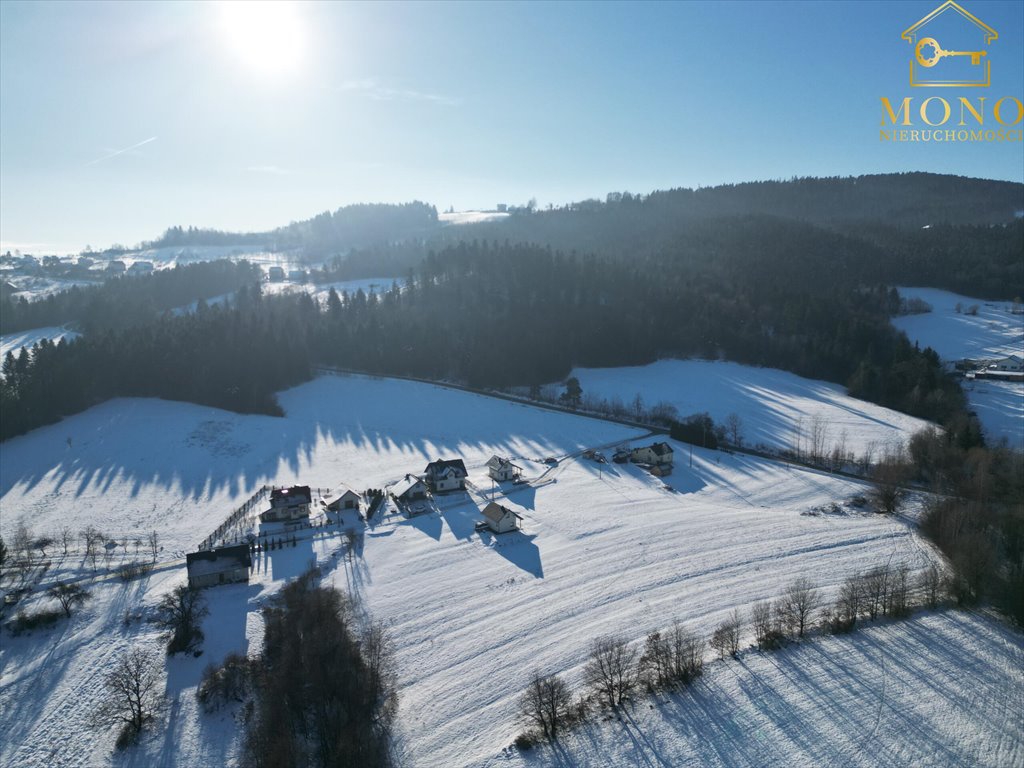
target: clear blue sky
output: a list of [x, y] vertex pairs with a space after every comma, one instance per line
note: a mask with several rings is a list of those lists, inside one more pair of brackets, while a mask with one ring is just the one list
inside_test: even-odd
[[[807, 175], [838, 175], [917, 170], [1024, 181], [1023, 144], [882, 144], [879, 140], [880, 98], [975, 95], [982, 89], [911, 89], [907, 80], [911, 47], [899, 34], [938, 5], [938, 0], [896, 2], [552, 3], [290, 3], [284, 7], [232, 3], [0, 2], [0, 238], [3, 248], [71, 250], [151, 239], [173, 224], [261, 230], [350, 203], [422, 200], [458, 210], [537, 200], [556, 204], [608, 193]], [[1024, 2], [964, 2], [964, 6], [1000, 33], [989, 53], [994, 78], [987, 99], [1024, 95]]]

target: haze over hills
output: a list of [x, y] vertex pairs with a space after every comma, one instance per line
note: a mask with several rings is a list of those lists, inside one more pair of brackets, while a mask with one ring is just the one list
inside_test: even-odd
[[686, 234], [686, 227], [699, 220], [760, 215], [791, 219], [846, 231], [865, 224], [883, 228], [914, 229], [926, 226], [1002, 224], [1024, 215], [1024, 184], [927, 173], [902, 173], [839, 178], [799, 178], [786, 181], [764, 181], [691, 189], [682, 188], [639, 194], [612, 192], [604, 200], [590, 199], [547, 210], [535, 210], [530, 204], [510, 206], [515, 214], [502, 219], [461, 225], [457, 234], [444, 230], [435, 206], [417, 201], [402, 205], [368, 204], [346, 206], [264, 232], [235, 233], [194, 226], [174, 226], [144, 247], [239, 244], [275, 250], [301, 249], [310, 257], [322, 257], [350, 249], [414, 239], [508, 238], [588, 251], [610, 252], [621, 244], [616, 232], [653, 231], [658, 241]]

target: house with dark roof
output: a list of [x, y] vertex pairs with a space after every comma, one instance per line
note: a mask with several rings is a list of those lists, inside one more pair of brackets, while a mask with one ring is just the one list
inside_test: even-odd
[[424, 480], [433, 492], [440, 492], [465, 489], [465, 481], [468, 474], [462, 459], [445, 460], [439, 459], [428, 464], [425, 470]]
[[523, 517], [511, 509], [491, 501], [482, 511], [484, 521], [489, 529], [495, 533], [504, 533], [521, 529]]
[[495, 455], [488, 460], [487, 465], [489, 476], [496, 481], [506, 481], [519, 479], [523, 470], [508, 459]]
[[632, 449], [630, 453], [630, 460], [634, 463], [640, 463], [652, 465], [669, 465], [673, 464], [674, 458], [674, 453], [672, 447], [668, 444], [664, 442], [659, 442], [651, 445]]
[[238, 545], [190, 553], [186, 554], [186, 562], [189, 588], [200, 588], [229, 583], [247, 583], [251, 564], [250, 547], [246, 544]]
[[308, 518], [312, 501], [312, 496], [309, 486], [293, 486], [289, 488], [272, 489], [270, 498], [271, 508], [260, 515], [261, 522], [268, 522], [289, 521]]

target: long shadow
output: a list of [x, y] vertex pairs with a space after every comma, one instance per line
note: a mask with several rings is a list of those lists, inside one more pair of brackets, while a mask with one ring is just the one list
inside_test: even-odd
[[[69, 487], [76, 498], [93, 488], [109, 489], [115, 480], [128, 484], [131, 497], [138, 497], [148, 485], [177, 489], [185, 498], [200, 499], [225, 491], [239, 497], [280, 476], [282, 465], [298, 475], [322, 445], [348, 445], [361, 450], [401, 450], [426, 462], [440, 455], [484, 450], [512, 455], [519, 442], [541, 446], [555, 454], [576, 446], [567, 444], [567, 420], [580, 421], [582, 431], [613, 428], [568, 414], [536, 411], [518, 404], [424, 384], [379, 379], [367, 387], [363, 377], [323, 376], [279, 395], [287, 418], [237, 414], [201, 406], [150, 399], [117, 399], [7, 442], [4, 461], [0, 468], [0, 497], [16, 490], [27, 494], [45, 478], [53, 479], [57, 492]], [[405, 422], [416, 425], [403, 435], [393, 425]], [[176, 461], [166, 462], [167, 448], [174, 448]], [[521, 431], [509, 431], [509, 425], [518, 425]]]
[[527, 534], [517, 531], [501, 534], [494, 534], [488, 531], [481, 531], [480, 536], [485, 545], [524, 571], [538, 578], [544, 577], [539, 548], [534, 542], [536, 534]]
[[273, 580], [286, 580], [294, 578], [304, 573], [310, 568], [311, 560], [315, 560], [315, 554], [311, 538], [301, 538], [296, 536], [294, 546], [288, 538], [281, 538], [282, 545], [264, 553], [269, 559], [271, 576]]

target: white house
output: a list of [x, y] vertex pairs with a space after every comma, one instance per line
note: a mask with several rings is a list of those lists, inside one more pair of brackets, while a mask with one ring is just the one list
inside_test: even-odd
[[632, 449], [630, 453], [630, 460], [635, 463], [643, 463], [653, 465], [671, 465], [674, 459], [674, 455], [672, 447], [664, 442], [660, 442], [651, 445]]
[[337, 489], [337, 497], [327, 504], [327, 509], [335, 512], [352, 509], [359, 510], [361, 499], [360, 495], [346, 486]]
[[483, 509], [482, 514], [487, 525], [492, 531], [499, 534], [513, 531], [521, 529], [522, 517], [511, 509], [495, 502], [491, 502]]
[[251, 559], [249, 546], [244, 544], [211, 550], [188, 553], [186, 559], [189, 587], [198, 588], [238, 582], [248, 582]]
[[427, 494], [427, 487], [416, 475], [406, 474], [405, 478], [392, 486], [389, 491], [392, 497], [399, 503], [408, 503], [414, 501], [425, 499]]
[[496, 481], [505, 481], [518, 479], [521, 475], [522, 469], [507, 459], [495, 455], [491, 457], [487, 463], [488, 472], [490, 477]]
[[465, 480], [468, 474], [462, 459], [446, 460], [439, 459], [427, 465], [424, 479], [433, 492], [440, 492], [463, 489], [465, 488]]
[[309, 517], [312, 495], [309, 486], [293, 486], [289, 488], [273, 489], [271, 493], [271, 508], [260, 515], [261, 522], [292, 521]]
[[1024, 371], [1024, 359], [1016, 355], [1012, 355], [1001, 360], [997, 360], [988, 366], [988, 370], [1007, 372], [1020, 372]]

